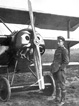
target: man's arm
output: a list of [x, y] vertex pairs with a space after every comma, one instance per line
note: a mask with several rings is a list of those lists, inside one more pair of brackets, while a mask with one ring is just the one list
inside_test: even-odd
[[66, 66], [67, 66], [69, 62], [69, 58], [68, 51], [67, 49], [64, 49], [62, 54], [63, 58], [62, 56], [63, 61], [61, 67], [60, 65], [61, 69], [65, 70], [63, 69], [66, 68]]

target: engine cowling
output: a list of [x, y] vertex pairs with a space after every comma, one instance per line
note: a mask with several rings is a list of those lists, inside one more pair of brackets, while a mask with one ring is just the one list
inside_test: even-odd
[[[29, 57], [31, 60], [33, 57], [34, 44], [33, 39], [33, 33], [32, 29], [24, 29], [20, 31], [15, 35], [14, 40], [14, 44], [16, 49], [20, 51], [19, 52], [21, 56], [24, 55], [24, 57]], [[41, 55], [43, 55], [45, 51], [45, 43], [42, 37], [39, 33], [36, 32], [38, 43], [39, 41], [39, 47]]]
[[39, 42], [39, 46], [41, 55], [43, 55], [45, 51], [45, 43], [42, 37], [39, 33], [36, 32], [37, 38]]

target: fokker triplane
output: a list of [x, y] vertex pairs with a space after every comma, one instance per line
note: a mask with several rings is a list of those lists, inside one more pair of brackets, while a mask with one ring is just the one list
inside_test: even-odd
[[[0, 8], [0, 18], [1, 16], [0, 22], [4, 24], [6, 27], [11, 33], [10, 35], [6, 35], [0, 36], [0, 47], [8, 47], [8, 51], [7, 49], [6, 52], [0, 56], [0, 97], [2, 101], [7, 101], [10, 97], [12, 92], [26, 90], [26, 91], [35, 90], [39, 90], [44, 94], [48, 95], [49, 96], [53, 94], [55, 89], [55, 83], [52, 75], [51, 74], [50, 69], [49, 71], [48, 69], [49, 73], [44, 71], [43, 73], [43, 67], [49, 66], [41, 63], [41, 57], [44, 53], [46, 48], [47, 49], [55, 49], [56, 47], [56, 39], [43, 39], [41, 35], [40, 34], [36, 32], [35, 27], [41, 28], [44, 29], [63, 30], [68, 31], [68, 37], [69, 35], [69, 31], [74, 31], [78, 26], [79, 22], [79, 18], [74, 17], [62, 16], [51, 14], [47, 14], [34, 12], [34, 18], [33, 15], [31, 3], [29, 0], [28, 1], [28, 5], [29, 13], [28, 11], [24, 11], [5, 8]], [[20, 85], [14, 86], [13, 83], [17, 69], [18, 61], [20, 58], [26, 61], [26, 65], [27, 69], [25, 70], [28, 70], [34, 75], [36, 79], [35, 83], [34, 83], [30, 85]], [[30, 19], [31, 27], [32, 28], [28, 28], [17, 31], [12, 32], [5, 23], [10, 23], [23, 24], [27, 24], [27, 26]], [[78, 41], [67, 39], [66, 45], [68, 48], [68, 49], [72, 46], [78, 43], [79, 43], [79, 41]], [[10, 81], [9, 76], [10, 72], [14, 72]], [[2, 74], [3, 74], [5, 73], [7, 74], [7, 78], [3, 77]], [[7, 69], [4, 72], [3, 68]], [[35, 16], [35, 21], [34, 19]], [[21, 71], [22, 73], [22, 70]]]
[[[2, 101], [6, 101], [10, 98], [11, 94], [11, 92], [26, 90], [36, 90], [40, 89], [44, 94], [46, 93], [48, 95], [52, 95], [52, 94], [54, 91], [54, 86], [55, 88], [53, 77], [48, 74], [44, 76], [42, 70], [41, 55], [43, 55], [45, 51], [45, 44], [43, 39], [35, 30], [33, 14], [31, 4], [32, 3], [28, 0], [29, 16], [30, 16], [31, 24], [31, 29], [26, 28], [19, 31], [12, 32], [4, 22], [1, 18], [0, 20], [6, 27], [11, 33], [11, 35], [8, 35], [0, 36], [0, 44], [2, 49], [4, 49], [4, 47], [8, 47], [8, 49], [5, 53], [1, 55], [1, 66], [0, 64], [1, 69], [6, 68], [7, 78], [3, 77], [2, 76], [3, 72], [4, 73], [2, 69], [0, 80], [0, 97]], [[27, 67], [32, 73], [36, 78], [36, 82], [30, 85], [29, 84], [27, 85], [14, 86], [13, 83], [15, 75], [16, 71], [17, 72], [16, 68], [17, 69], [18, 60], [19, 58], [24, 59], [26, 59], [26, 63]], [[10, 71], [13, 71], [13, 73], [11, 81], [9, 79], [9, 75]], [[34, 64], [34, 70], [36, 70], [36, 72], [34, 73], [31, 68], [31, 65]], [[13, 69], [11, 70], [8, 69], [11, 67], [13, 67]], [[27, 20], [27, 17], [26, 18]]]

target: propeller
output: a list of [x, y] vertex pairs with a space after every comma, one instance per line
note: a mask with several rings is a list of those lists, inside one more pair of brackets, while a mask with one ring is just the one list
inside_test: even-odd
[[31, 24], [33, 32], [33, 41], [35, 46], [34, 49], [34, 62], [37, 75], [39, 87], [40, 90], [45, 88], [44, 82], [44, 78], [42, 74], [42, 69], [41, 56], [39, 46], [39, 42], [37, 38], [36, 31], [35, 33], [34, 20], [33, 15], [32, 8], [30, 0], [28, 0], [28, 6], [30, 19], [31, 20]]

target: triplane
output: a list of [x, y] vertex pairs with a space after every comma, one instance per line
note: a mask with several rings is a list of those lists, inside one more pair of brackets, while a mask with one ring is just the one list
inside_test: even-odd
[[[1, 69], [4, 68], [6, 69], [7, 77], [8, 78], [3, 77], [2, 74], [4, 73], [2, 69], [2, 71], [0, 79], [0, 97], [2, 101], [6, 101], [11, 98], [10, 97], [12, 92], [28, 91], [33, 90], [38, 90], [42, 91], [42, 93], [47, 95], [49, 96], [53, 94], [55, 89], [55, 83], [53, 77], [52, 78], [51, 74], [46, 73], [46, 74], [42, 72], [41, 55], [43, 55], [45, 51], [45, 44], [43, 39], [35, 30], [34, 26], [32, 9], [30, 1], [28, 0], [28, 4], [29, 12], [31, 23], [32, 29], [23, 29], [19, 31], [12, 32], [6, 25], [3, 21], [4, 20], [0, 19], [3, 24], [8, 28], [11, 33], [11, 35], [8, 35], [0, 36], [0, 43], [3, 48], [3, 46], [8, 47], [8, 49], [3, 55], [2, 53], [3, 57], [7, 56], [7, 60], [5, 57], [5, 60], [1, 61], [0, 64]], [[18, 60], [19, 58], [24, 59], [26, 60], [26, 64], [29, 69], [35, 77], [36, 78], [36, 82], [30, 85], [31, 84], [16, 86], [13, 85], [14, 77], [17, 71], [16, 69], [17, 69]], [[11, 81], [9, 77], [10, 71], [13, 72], [12, 78]], [[36, 72], [33, 72], [31, 67], [35, 67]], [[11, 68], [12, 70], [8, 70]], [[3, 59], [2, 56], [1, 58]]]
[[[35, 27], [45, 29], [58, 30], [67, 31], [68, 36], [67, 37], [68, 39], [66, 39], [66, 44], [65, 44], [69, 51], [69, 56], [70, 54], [70, 47], [74, 46], [75, 44], [79, 43], [79, 40], [70, 39], [70, 35], [69, 31], [73, 31], [77, 29], [79, 25], [79, 18], [75, 17], [66, 16], [62, 15], [50, 14], [46, 13], [32, 12], [32, 9], [31, 2], [28, 0], [28, 6], [29, 12], [25, 10], [25, 11], [15, 9], [3, 8], [0, 7], [0, 18], [1, 16], [0, 22], [4, 24], [6, 27], [11, 33], [12, 34], [8, 35], [0, 36], [0, 48], [9, 48], [1, 55], [0, 56], [0, 99], [3, 101], [8, 101], [6, 100], [10, 99], [11, 93], [15, 92], [28, 91], [40, 91], [40, 93], [50, 96], [50, 95], [54, 94], [55, 88], [55, 83], [52, 75], [50, 71], [50, 67], [51, 63], [43, 63], [43, 65], [41, 61], [41, 57], [44, 53], [46, 48], [47, 49], [56, 49], [57, 46], [56, 39], [52, 38], [45, 38], [43, 39], [40, 34], [36, 32]], [[25, 71], [27, 75], [28, 70], [29, 71], [32, 73], [35, 78], [35, 82], [34, 82], [31, 84], [14, 85], [15, 74], [20, 72], [21, 73]], [[9, 28], [5, 23], [9, 23], [22, 24], [27, 24], [28, 26], [29, 19], [31, 22], [31, 28], [28, 28], [17, 31], [12, 32]], [[23, 61], [25, 61], [25, 64], [26, 68], [25, 68], [20, 71], [17, 70], [18, 64], [20, 59]], [[78, 65], [79, 65], [79, 63], [73, 64], [75, 63], [71, 64], [69, 62], [69, 66]], [[6, 72], [7, 78], [2, 76], [4, 76], [4, 72], [5, 74]], [[10, 79], [10, 74], [12, 74], [12, 76]], [[34, 18], [33, 16], [34, 13]], [[42, 71], [44, 70], [45, 72]], [[23, 65], [22, 63], [21, 65]]]

